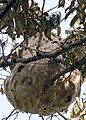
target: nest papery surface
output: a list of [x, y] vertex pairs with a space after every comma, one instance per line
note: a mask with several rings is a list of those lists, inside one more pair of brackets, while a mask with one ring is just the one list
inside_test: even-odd
[[[68, 108], [68, 107], [71, 102], [71, 101], [75, 99], [77, 93], [79, 93], [79, 88], [77, 87], [80, 82], [80, 78], [78, 77], [79, 75], [77, 71], [73, 71], [69, 77], [68, 77], [67, 73], [64, 77], [62, 76], [58, 79], [55, 80], [53, 84], [51, 84], [52, 76], [56, 73], [58, 73], [66, 67], [63, 64], [59, 63], [59, 65], [54, 63], [52, 64], [49, 59], [46, 58], [44, 59], [33, 62], [25, 64], [21, 63], [16, 64], [12, 71], [12, 75], [7, 78], [4, 83], [5, 92], [8, 99], [12, 105], [16, 108], [21, 110], [22, 111], [29, 113], [44, 115], [48, 115], [52, 114], [56, 112], [60, 112]], [[40, 48], [40, 50], [48, 51], [54, 50], [57, 48], [58, 50], [57, 42], [56, 45], [53, 49], [51, 43], [50, 45], [50, 41], [49, 41], [44, 38], [42, 38], [45, 39], [45, 41], [40, 41], [43, 43]], [[33, 39], [31, 39], [30, 38], [29, 43], [30, 41], [29, 47], [33, 48], [34, 44], [36, 47], [36, 40], [38, 41], [38, 38], [34, 39], [35, 43], [31, 41], [33, 41]], [[29, 52], [28, 51], [24, 51], [24, 57], [27, 57], [28, 55], [32, 56], [36, 54], [33, 51], [33, 55]], [[45, 45], [46, 40], [47, 41], [47, 42]], [[64, 78], [66, 77], [67, 79]], [[33, 43], [33, 45], [31, 44]], [[44, 44], [44, 48], [43, 46]], [[46, 85], [47, 83], [47, 87]]]

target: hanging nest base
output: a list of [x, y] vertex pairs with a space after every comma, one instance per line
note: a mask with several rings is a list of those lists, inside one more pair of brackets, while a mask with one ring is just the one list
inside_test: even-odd
[[[50, 85], [50, 81], [52, 77], [55, 73], [60, 72], [62, 68], [58, 67], [58, 66], [53, 64], [53, 65], [49, 63], [49, 59], [43, 59], [38, 61], [26, 64], [21, 63], [17, 64], [16, 65], [13, 70], [12, 75], [7, 78], [4, 83], [5, 92], [8, 99], [13, 106], [18, 109], [27, 113], [37, 114], [44, 115], [49, 115], [54, 113], [63, 111], [68, 108], [69, 104], [71, 103], [72, 99], [75, 99], [74, 95], [76, 94], [74, 93], [79, 91], [76, 91], [74, 83], [73, 84], [72, 80], [74, 81], [75, 80], [77, 76], [75, 72], [74, 75], [70, 75], [69, 79], [68, 77], [67, 79], [69, 80], [62, 79], [64, 78], [62, 77], [56, 80], [55, 81], [53, 85]], [[48, 86], [46, 86], [46, 83], [49, 83]], [[64, 65], [59, 65], [62, 66]]]

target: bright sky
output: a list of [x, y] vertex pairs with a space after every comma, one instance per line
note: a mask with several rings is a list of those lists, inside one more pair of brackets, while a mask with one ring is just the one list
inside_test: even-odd
[[[2, 95], [0, 92], [0, 120], [4, 117], [8, 116], [13, 109], [12, 105], [10, 104], [5, 95]], [[59, 0], [46, 0], [45, 9], [45, 11], [49, 10], [51, 8], [55, 7], [57, 5], [58, 1]], [[23, 114], [25, 113], [21, 114], [23, 113], [19, 114], [18, 119], [16, 120], [28, 120], [29, 119], [29, 115], [27, 114]], [[65, 21], [65, 24], [61, 23], [62, 28], [63, 28], [62, 32], [62, 36], [66, 35], [65, 34], [64, 32], [66, 28], [67, 29], [69, 26], [69, 21]], [[31, 120], [41, 120], [41, 117], [40, 119], [38, 115], [33, 115], [31, 118]], [[62, 19], [64, 16], [64, 8], [60, 9], [59, 9], [63, 14], [62, 15]], [[39, 3], [40, 7], [42, 4], [42, 0], [35, 0]], [[54, 12], [58, 12], [57, 7], [55, 10], [51, 11], [51, 13]], [[86, 87], [85, 89], [86, 85], [86, 84], [82, 86], [84, 86], [83, 89], [84, 87], [83, 92], [85, 91], [86, 93]], [[4, 83], [2, 82], [4, 81], [0, 79], [0, 84]], [[12, 116], [9, 120], [14, 120]], [[6, 54], [8, 54], [8, 52], [10, 51], [6, 50]], [[53, 118], [53, 120], [57, 120], [57, 118]], [[10, 45], [7, 47], [9, 48], [12, 46]], [[61, 117], [60, 120], [63, 120]], [[5, 73], [3, 72], [3, 74], [7, 74]], [[2, 37], [1, 35], [0, 38]], [[1, 79], [1, 75], [0, 77]], [[67, 4], [68, 6], [68, 3]], [[9, 41], [10, 43], [10, 40]]]

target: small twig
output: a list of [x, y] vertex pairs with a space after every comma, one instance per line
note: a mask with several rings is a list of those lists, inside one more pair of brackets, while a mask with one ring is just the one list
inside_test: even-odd
[[41, 15], [41, 20], [42, 22], [43, 12], [44, 12], [45, 0], [43, 0], [43, 3]]
[[6, 61], [4, 51], [5, 49], [7, 40], [3, 42], [1, 41], [3, 40], [0, 40], [0, 44], [2, 52], [2, 59], [5, 63]]
[[6, 60], [8, 60], [14, 51], [24, 43], [26, 41], [23, 40], [22, 42], [13, 49], [11, 50], [10, 54], [6, 56]]
[[18, 117], [18, 112], [17, 112], [15, 117], [14, 120], [16, 120]]
[[42, 12], [43, 15], [43, 13], [45, 4], [45, 0], [43, 0]]
[[59, 115], [52, 115], [55, 117], [59, 120], [61, 119], [58, 117]]
[[38, 116], [42, 118], [42, 120], [44, 120], [44, 117], [41, 115]]
[[62, 115], [59, 111], [58, 114], [63, 118], [65, 119], [63, 120], [70, 120], [67, 118], [63, 116], [65, 115]]
[[58, 5], [46, 11], [47, 12], [48, 12], [58, 7]]
[[53, 117], [53, 114], [49, 116], [46, 120], [50, 119], [51, 117], [52, 115]]
[[2, 120], [6, 120], [10, 118], [15, 111], [17, 109], [14, 109], [8, 116], [2, 119]]
[[11, 73], [11, 72], [5, 69], [5, 71], [9, 73], [10, 75]]
[[51, 118], [50, 120], [54, 119], [53, 118], [53, 114], [52, 113]]
[[29, 119], [27, 120], [30, 120], [32, 115], [31, 113], [29, 116]]

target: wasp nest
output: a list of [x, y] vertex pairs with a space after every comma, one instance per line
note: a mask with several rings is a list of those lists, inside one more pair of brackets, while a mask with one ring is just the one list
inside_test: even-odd
[[[79, 92], [78, 85], [80, 78], [77, 76], [79, 76], [78, 72], [74, 71], [68, 78], [67, 76], [69, 75], [65, 75], [66, 79], [63, 77], [58, 78], [60, 79], [55, 80], [53, 84], [50, 83], [52, 83], [51, 79], [55, 73], [57, 73], [61, 71], [64, 67], [64, 65], [60, 63], [59, 65], [55, 63], [50, 62], [50, 60], [46, 58], [47, 59], [38, 60], [38, 61], [25, 64], [21, 63], [16, 64], [16, 65], [12, 71], [12, 75], [7, 78], [4, 83], [5, 92], [8, 99], [12, 105], [16, 108], [21, 110], [22, 111], [29, 113], [44, 115], [48, 115], [65, 110], [69, 105], [71, 101], [75, 98], [75, 94]], [[78, 83], [77, 81], [78, 79]], [[76, 81], [76, 85], [75, 83]]]

